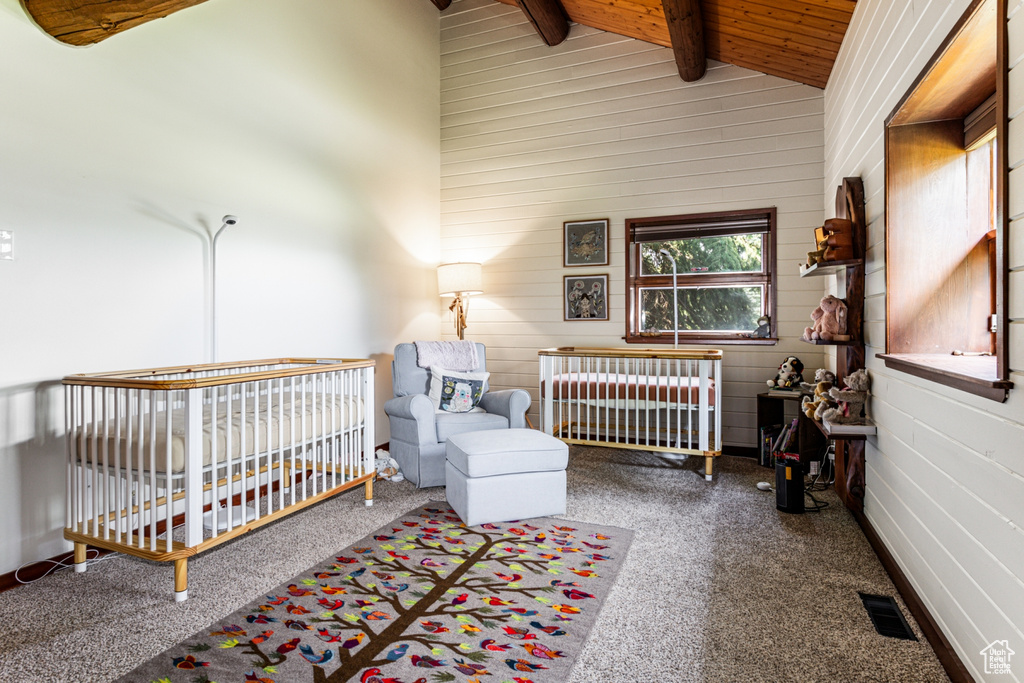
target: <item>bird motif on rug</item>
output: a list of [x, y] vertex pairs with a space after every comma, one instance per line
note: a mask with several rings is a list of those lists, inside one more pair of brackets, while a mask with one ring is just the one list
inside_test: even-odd
[[491, 675], [487, 670], [485, 665], [477, 664], [459, 659], [454, 659], [455, 664], [453, 666], [459, 671], [464, 674], [472, 676], [475, 675]]
[[441, 621], [427, 621], [421, 621], [420, 624], [421, 628], [429, 633], [436, 634], [447, 632], [450, 630], [443, 626]]
[[540, 643], [524, 643], [523, 646], [531, 655], [543, 659], [549, 659], [564, 658], [565, 656], [564, 652], [553, 650]]
[[301, 641], [301, 638], [294, 638], [284, 643], [283, 643], [276, 648], [276, 651], [280, 654], [286, 654], [296, 649]]
[[197, 668], [209, 666], [209, 662], [198, 661], [193, 655], [187, 655], [182, 657], [174, 657], [172, 660], [173, 665], [178, 669], [193, 670]]
[[292, 630], [313, 630], [314, 626], [308, 624], [302, 620], [293, 620], [289, 619], [284, 622], [285, 627]]
[[582, 611], [580, 608], [569, 605], [559, 604], [550, 606], [555, 610], [565, 614], [578, 614]]
[[609, 548], [611, 546], [605, 545], [593, 544], [583, 541], [583, 545], [595, 550], [604, 550]]
[[301, 605], [288, 605], [285, 610], [291, 614], [298, 615], [302, 615], [310, 612], [310, 610], [305, 607]]
[[399, 559], [407, 561], [411, 558], [407, 557], [409, 556], [403, 555], [396, 551], [388, 551], [389, 556], [394, 559]]
[[314, 573], [314, 578], [319, 579], [327, 579], [331, 577], [338, 576], [342, 573], [338, 572], [332, 572], [322, 571]]
[[297, 586], [296, 584], [290, 584], [287, 589], [290, 595], [294, 597], [303, 597], [313, 595], [314, 593], [313, 591], [307, 588]]
[[382, 582], [382, 587], [386, 590], [393, 592], [401, 592], [406, 590], [410, 587], [406, 582], [399, 585], [393, 585], [387, 582]]
[[394, 678], [384, 678], [379, 675], [383, 672], [378, 668], [374, 667], [367, 670], [360, 676], [360, 683], [402, 683], [401, 680]]
[[[335, 587], [327, 585], [320, 585], [321, 590], [324, 594], [329, 595], [336, 595], [347, 594], [347, 589], [345, 588]], [[308, 595], [312, 595], [312, 592], [309, 592]]]
[[389, 651], [386, 655], [387, 659], [392, 662], [397, 661], [403, 657], [404, 657], [409, 646], [408, 644], [403, 643]]
[[265, 630], [260, 634], [250, 639], [253, 644], [260, 644], [266, 640], [273, 635], [274, 631], [270, 630]]
[[276, 683], [271, 679], [258, 676], [254, 670], [246, 674], [244, 680], [247, 683]]
[[447, 666], [447, 660], [439, 660], [427, 655], [423, 656], [417, 655], [412, 655], [410, 660], [414, 666], [424, 668], [435, 668]]
[[331, 643], [342, 642], [344, 638], [344, 634], [341, 631], [333, 632], [325, 628], [321, 628], [317, 630], [317, 637], [321, 640], [327, 643]]
[[578, 529], [574, 528], [565, 526], [554, 526], [553, 528], [559, 531], [568, 532], [576, 531]]
[[371, 570], [371, 572], [374, 576], [383, 581], [389, 581], [395, 578], [395, 576], [391, 574], [388, 574], [384, 572], [379, 572], [375, 570]]
[[514, 601], [506, 600], [500, 598], [496, 596], [488, 596], [490, 597], [481, 598], [484, 602], [492, 606], [506, 606], [510, 605], [515, 604]]
[[445, 566], [445, 563], [436, 561], [428, 557], [428, 558], [423, 559], [420, 563], [421, 566], [430, 567], [435, 567], [433, 568]]
[[343, 556], [340, 556], [335, 558], [336, 561], [342, 564], [354, 564], [360, 561], [356, 558], [351, 558]]
[[507, 531], [518, 536], [523, 536], [528, 535], [526, 531], [520, 528], [511, 528]]
[[365, 573], [366, 569], [367, 568], [363, 567], [348, 574], [346, 579], [353, 579], [357, 578], [361, 576]]
[[572, 600], [595, 599], [594, 595], [585, 592], [576, 588], [562, 590], [563, 594], [570, 599]]
[[290, 596], [267, 596], [267, 600], [268, 604], [273, 605], [280, 605], [290, 600]]
[[471, 624], [461, 624], [460, 629], [465, 633], [477, 633], [481, 632], [481, 629]]
[[363, 618], [369, 621], [386, 620], [390, 620], [392, 616], [384, 612], [378, 610], [374, 610], [367, 613], [365, 612], [362, 614]]
[[334, 611], [340, 609], [345, 603], [341, 600], [331, 600], [326, 598], [317, 599], [319, 604], [329, 611]]
[[356, 635], [344, 641], [340, 646], [344, 648], [350, 650], [358, 646], [366, 637], [364, 633], [357, 633]]
[[537, 610], [531, 610], [523, 608], [509, 608], [502, 610], [502, 612], [515, 613], [524, 616], [533, 616], [539, 613]]
[[500, 652], [504, 652], [511, 648], [512, 644], [499, 645], [495, 639], [486, 639], [481, 642], [481, 647], [487, 650]]
[[468, 594], [464, 593], [458, 596], [452, 600], [451, 604], [456, 606], [464, 604], [468, 598]]
[[509, 637], [519, 640], [532, 640], [536, 639], [536, 635], [529, 632], [529, 629], [518, 627], [506, 626], [502, 628]]
[[507, 659], [503, 662], [511, 669], [517, 671], [530, 672], [542, 669], [548, 669], [548, 667], [539, 664], [535, 664], [523, 659]]
[[588, 569], [570, 569], [571, 572], [585, 578], [597, 578], [598, 574], [594, 570]]
[[334, 655], [333, 650], [324, 650], [317, 654], [314, 651], [309, 645], [302, 645], [299, 647], [300, 655], [312, 664], [324, 664], [332, 660]]
[[239, 626], [233, 624], [223, 626], [221, 630], [210, 632], [209, 636], [216, 636], [221, 635], [233, 637], [241, 637], [246, 635], [246, 631]]
[[246, 621], [250, 623], [259, 624], [265, 624], [278, 621], [278, 619], [268, 616], [264, 614], [252, 614], [246, 616]]
[[521, 574], [516, 573], [516, 574], [509, 575], [503, 574], [499, 572], [495, 572], [495, 575], [500, 579], [507, 582], [512, 583], [519, 581], [523, 578]]
[[566, 635], [566, 631], [560, 629], [560, 627], [556, 625], [548, 626], [544, 626], [538, 621], [530, 622], [531, 626], [546, 633], [551, 636], [561, 636]]

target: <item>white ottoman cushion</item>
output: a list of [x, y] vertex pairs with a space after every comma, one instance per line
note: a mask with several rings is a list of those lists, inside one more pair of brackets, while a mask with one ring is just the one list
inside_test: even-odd
[[457, 434], [448, 439], [446, 449], [446, 492], [448, 501], [467, 525], [473, 526], [485, 523], [507, 521], [559, 514], [566, 512], [566, 468], [568, 461], [568, 446], [552, 436], [531, 429], [512, 429]]

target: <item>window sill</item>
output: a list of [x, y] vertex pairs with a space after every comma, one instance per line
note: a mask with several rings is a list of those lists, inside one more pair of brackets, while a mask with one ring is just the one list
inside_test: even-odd
[[886, 367], [999, 402], [1006, 402], [1009, 389], [1013, 388], [1013, 382], [997, 378], [996, 358], [992, 356], [957, 356], [941, 354], [875, 354], [885, 362]]
[[[778, 338], [759, 338], [732, 336], [685, 337], [680, 334], [679, 345], [695, 346], [740, 345], [775, 345], [779, 342]], [[672, 336], [654, 337], [629, 336], [622, 339], [628, 344], [657, 345], [671, 345], [675, 342]]]

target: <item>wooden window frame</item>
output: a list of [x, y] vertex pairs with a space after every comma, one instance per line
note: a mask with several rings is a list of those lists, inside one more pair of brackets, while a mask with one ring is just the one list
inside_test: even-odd
[[[1008, 213], [1006, 0], [974, 0], [885, 121], [886, 201], [886, 352], [878, 355], [887, 367], [993, 400], [1005, 401], [1013, 384], [1008, 378], [1008, 295], [1007, 218]], [[915, 264], [906, 262], [916, 240], [938, 245], [954, 244], [958, 234], [973, 235], [973, 229], [952, 216], [959, 212], [968, 217], [972, 199], [969, 173], [961, 178], [957, 169], [951, 176], [949, 191], [938, 195], [962, 211], [945, 213], [930, 205], [919, 187], [937, 187], [935, 169], [945, 169], [942, 155], [968, 167], [969, 151], [964, 139], [964, 121], [979, 113], [994, 88], [995, 100], [992, 115], [996, 125], [994, 193], [992, 228], [977, 248], [987, 250], [986, 258], [975, 258], [963, 281], [980, 282], [985, 262], [997, 328], [987, 350], [992, 356], [952, 355], [959, 345], [981, 346], [982, 333], [963, 321], [983, 290], [975, 284], [953, 291], [956, 281], [949, 280], [953, 298], [939, 308], [950, 320], [948, 336], [937, 332], [927, 309], [908, 313], [907, 302], [926, 302], [933, 292], [920, 292], [909, 275]], [[969, 248], [959, 252], [937, 250], [936, 259], [970, 261]], [[912, 216], [930, 212], [927, 233]], [[996, 60], [990, 62], [993, 46]]]
[[763, 271], [753, 276], [747, 273], [696, 274], [679, 274], [679, 286], [696, 286], [756, 284], [764, 286], [765, 314], [771, 319], [768, 338], [755, 338], [747, 336], [752, 331], [737, 333], [679, 332], [680, 344], [734, 344], [773, 345], [778, 342], [776, 316], [777, 267], [776, 260], [777, 238], [777, 213], [775, 207], [765, 208], [627, 219], [625, 223], [626, 253], [626, 317], [625, 342], [631, 344], [673, 344], [674, 337], [673, 331], [665, 331], [657, 336], [640, 336], [638, 328], [637, 316], [641, 287], [672, 286], [672, 275], [640, 276], [640, 244], [651, 239], [636, 241], [635, 236], [638, 230], [664, 228], [662, 239], [692, 238], [702, 234], [709, 236], [723, 236], [731, 234], [746, 234], [753, 231], [739, 227], [734, 229], [709, 227], [708, 224], [720, 223], [724, 225], [739, 220], [764, 217], [768, 223], [762, 257]]

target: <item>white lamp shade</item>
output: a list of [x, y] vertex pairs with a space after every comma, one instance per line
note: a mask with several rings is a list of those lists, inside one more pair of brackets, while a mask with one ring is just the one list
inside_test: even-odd
[[438, 265], [437, 273], [439, 294], [442, 296], [460, 294], [481, 294], [483, 290], [481, 286], [481, 264], [477, 263], [460, 262]]

